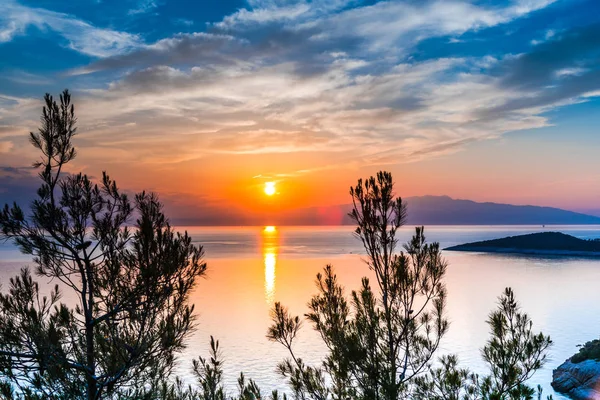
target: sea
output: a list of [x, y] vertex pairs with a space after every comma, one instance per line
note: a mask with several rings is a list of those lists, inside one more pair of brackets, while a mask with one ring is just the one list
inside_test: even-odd
[[[208, 267], [205, 277], [200, 279], [190, 301], [194, 303], [197, 316], [197, 328], [187, 341], [187, 349], [179, 355], [176, 372], [192, 384], [191, 364], [193, 359], [208, 355], [211, 335], [218, 340], [224, 363], [224, 379], [228, 392], [235, 393], [240, 372], [257, 382], [265, 394], [274, 389], [286, 391], [286, 382], [276, 371], [277, 364], [289, 355], [280, 344], [269, 342], [266, 337], [273, 302], [281, 302], [294, 314], [302, 316], [307, 312], [307, 303], [316, 292], [315, 277], [327, 264], [332, 265], [347, 293], [358, 288], [363, 276], [373, 277], [366, 264], [361, 242], [353, 234], [353, 226], [319, 227], [259, 227], [176, 227], [181, 231], [186, 230], [196, 243], [203, 246]], [[532, 319], [534, 330], [550, 336], [553, 342], [546, 365], [527, 382], [533, 386], [542, 385], [545, 395], [552, 394], [556, 400], [566, 398], [551, 389], [552, 370], [577, 351], [579, 345], [600, 336], [600, 259], [557, 256], [541, 256], [442, 251], [448, 267], [445, 279], [448, 294], [446, 315], [450, 322], [450, 327], [438, 350], [438, 356], [457, 353], [461, 366], [486, 375], [487, 367], [481, 356], [481, 349], [489, 338], [488, 316], [497, 306], [498, 298], [506, 287], [512, 287], [522, 308]], [[429, 226], [424, 228], [427, 242], [439, 242], [442, 248], [464, 243], [544, 231], [558, 231], [584, 239], [600, 239], [600, 226]], [[304, 322], [294, 351], [309, 364], [318, 364], [326, 349], [309, 323]], [[11, 245], [0, 243], [0, 290], [6, 290], [9, 278], [32, 261]], [[407, 242], [414, 233], [415, 227], [405, 226], [396, 233], [400, 243]], [[41, 286], [53, 285], [47, 278], [39, 278]]]

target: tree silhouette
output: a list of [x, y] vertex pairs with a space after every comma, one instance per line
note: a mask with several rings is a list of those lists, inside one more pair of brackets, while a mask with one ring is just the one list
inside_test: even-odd
[[[39, 131], [30, 135], [30, 141], [41, 153], [41, 158], [34, 165], [40, 172], [41, 185], [27, 215], [17, 204], [7, 205], [0, 211], [0, 227], [2, 238], [12, 241], [26, 254], [33, 256], [37, 276], [58, 282], [48, 296], [43, 296], [27, 268], [10, 280], [7, 293], [0, 295], [0, 377], [4, 378], [2, 388], [5, 397], [97, 400], [117, 395], [169, 375], [173, 365], [175, 353], [184, 347], [184, 340], [194, 327], [193, 307], [187, 303], [197, 277], [205, 272], [202, 248], [193, 244], [189, 235], [174, 232], [162, 210], [162, 205], [154, 194], [138, 193], [132, 202], [104, 172], [98, 185], [84, 174], [66, 174], [64, 168], [77, 156], [72, 140], [76, 133], [76, 117], [69, 92], [65, 90], [60, 97], [60, 105], [47, 93]], [[69, 305], [60, 302], [62, 290], [70, 291]]]
[[405, 223], [406, 209], [401, 199], [394, 197], [391, 173], [381, 172], [365, 181], [359, 180], [357, 185], [350, 190], [354, 206], [350, 215], [358, 225], [355, 234], [362, 242], [367, 254], [366, 263], [376, 276], [376, 290], [372, 289], [369, 279], [363, 277], [361, 289], [352, 292], [350, 300], [346, 299], [331, 266], [326, 267], [323, 274], [317, 274], [318, 294], [310, 301], [307, 319], [319, 333], [329, 351], [320, 367], [308, 366], [294, 354], [292, 346], [300, 325], [299, 317], [291, 317], [286, 309], [277, 302], [272, 314], [273, 324], [267, 335], [270, 340], [280, 342], [289, 350], [291, 357], [279, 366], [280, 373], [288, 379], [296, 397], [303, 398], [326, 399], [331, 398], [398, 399], [404, 396], [412, 379], [425, 371], [449, 325], [443, 316], [446, 294], [443, 282], [446, 266], [437, 243], [426, 244], [423, 228], [417, 228], [412, 240], [403, 247], [405, 251], [397, 252], [396, 230]]
[[[415, 236], [404, 246], [404, 252], [397, 252], [396, 230], [404, 223], [406, 209], [400, 198], [394, 198], [391, 173], [381, 172], [350, 189], [354, 207], [350, 215], [358, 225], [354, 233], [363, 243], [367, 255], [366, 262], [376, 277], [376, 287], [372, 288], [369, 279], [363, 277], [361, 287], [347, 299], [331, 265], [326, 266], [323, 273], [316, 276], [317, 293], [308, 304], [309, 310], [305, 317], [319, 334], [327, 348], [327, 353], [320, 366], [310, 366], [295, 354], [293, 346], [302, 322], [299, 317], [292, 317], [287, 309], [279, 303], [275, 303], [272, 313], [272, 324], [266, 337], [287, 347], [291, 357], [278, 366], [280, 374], [286, 378], [296, 399], [335, 400], [357, 399], [374, 400], [418, 399], [423, 400], [501, 400], [532, 399], [536, 391], [524, 383], [545, 363], [550, 338], [541, 334], [533, 334], [531, 319], [521, 311], [510, 288], [501, 297], [498, 309], [490, 314], [491, 338], [481, 352], [490, 369], [490, 375], [482, 377], [458, 366], [458, 359], [455, 355], [444, 356], [436, 363], [433, 358], [442, 337], [448, 329], [448, 323], [444, 316], [446, 293], [443, 282], [446, 266], [437, 243], [426, 244], [423, 227], [416, 228]], [[537, 393], [541, 399], [541, 389]]]
[[[458, 358], [453, 355], [442, 357], [440, 361], [441, 367], [432, 368], [428, 375], [416, 379], [415, 392], [413, 398], [425, 400], [504, 400], [533, 399], [537, 391], [524, 383], [546, 362], [548, 349], [552, 343], [551, 339], [541, 333], [533, 333], [532, 322], [528, 315], [522, 312], [514, 296], [513, 290], [507, 287], [499, 299], [498, 309], [490, 314], [487, 322], [490, 328], [490, 338], [482, 350], [482, 356], [489, 369], [489, 375], [481, 377], [469, 371], [458, 367]], [[538, 385], [537, 392], [538, 399], [542, 397], [542, 390]]]
[[241, 372], [237, 381], [237, 393], [232, 395], [228, 393], [223, 383], [223, 367], [224, 363], [219, 346], [219, 342], [211, 336], [209, 357], [205, 358], [201, 357], [193, 361], [192, 372], [195, 379], [195, 385], [190, 384], [186, 386], [179, 378], [174, 379], [162, 378], [144, 387], [133, 388], [126, 393], [127, 399], [146, 400], [258, 400], [262, 399], [269, 400], [287, 400], [286, 394], [280, 394], [276, 389], [268, 395], [263, 395], [257, 384], [252, 380], [247, 378]]

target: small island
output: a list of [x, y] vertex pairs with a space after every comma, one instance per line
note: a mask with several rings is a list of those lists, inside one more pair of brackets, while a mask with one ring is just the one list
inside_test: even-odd
[[565, 256], [592, 257], [600, 257], [600, 240], [587, 240], [581, 239], [559, 232], [543, 232], [530, 234], [514, 236], [498, 239], [463, 244], [446, 248], [445, 250], [455, 251], [509, 253], [542, 255]]

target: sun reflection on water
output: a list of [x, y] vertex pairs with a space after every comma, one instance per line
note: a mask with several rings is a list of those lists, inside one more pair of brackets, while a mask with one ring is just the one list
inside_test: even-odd
[[279, 246], [277, 229], [273, 226], [266, 226], [262, 232], [262, 247], [265, 275], [265, 300], [270, 305], [274, 303], [276, 290], [276, 270], [278, 250]]

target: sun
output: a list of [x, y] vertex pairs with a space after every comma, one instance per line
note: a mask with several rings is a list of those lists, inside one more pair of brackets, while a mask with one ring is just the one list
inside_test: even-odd
[[271, 196], [275, 194], [276, 193], [275, 182], [265, 182], [264, 191], [266, 195]]

